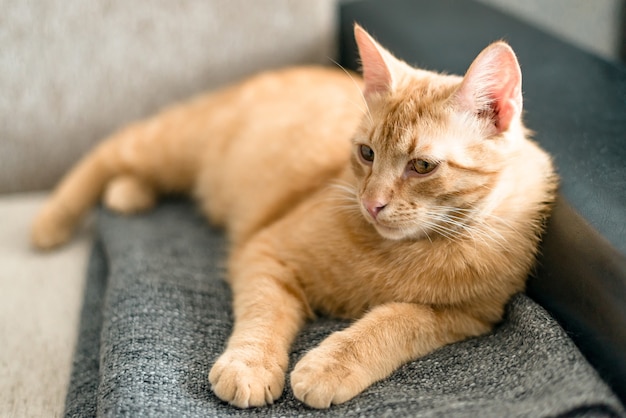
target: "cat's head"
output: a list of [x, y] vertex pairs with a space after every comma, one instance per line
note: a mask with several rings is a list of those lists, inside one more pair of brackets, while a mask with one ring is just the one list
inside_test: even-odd
[[496, 42], [481, 52], [471, 65], [464, 77], [444, 75], [413, 68], [396, 58], [381, 46], [360, 27], [356, 25], [355, 33], [363, 68], [364, 86], [363, 94], [368, 110], [354, 139], [352, 165], [357, 181], [357, 198], [361, 212], [383, 237], [390, 239], [417, 239], [435, 236], [452, 236], [467, 227], [473, 217], [498, 198], [495, 191], [500, 175], [525, 133], [521, 120], [522, 104], [520, 67], [512, 50], [505, 42]]

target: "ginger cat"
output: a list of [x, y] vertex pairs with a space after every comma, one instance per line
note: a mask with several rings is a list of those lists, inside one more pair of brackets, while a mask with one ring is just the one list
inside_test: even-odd
[[356, 319], [351, 326], [330, 336], [296, 363], [289, 380], [295, 397], [314, 408], [323, 408], [349, 400], [402, 365], [444, 345], [489, 332], [502, 317], [505, 305], [512, 295], [523, 290], [558, 183], [549, 156], [528, 138], [522, 122], [521, 72], [512, 48], [500, 41], [489, 46], [475, 59], [464, 77], [439, 74], [413, 68], [391, 55], [359, 26], [354, 27], [363, 67], [363, 81], [337, 69], [297, 68], [265, 73], [226, 89], [193, 99], [120, 131], [102, 143], [66, 176], [35, 220], [31, 236], [35, 247], [50, 248], [66, 241], [83, 215], [102, 198], [110, 209], [129, 214], [152, 207], [158, 194], [186, 192], [194, 195], [210, 220], [224, 227], [232, 244], [228, 277], [233, 290], [235, 323], [227, 348], [208, 373], [213, 390], [219, 398], [241, 408], [271, 404], [283, 391], [290, 347], [301, 326], [317, 312]]

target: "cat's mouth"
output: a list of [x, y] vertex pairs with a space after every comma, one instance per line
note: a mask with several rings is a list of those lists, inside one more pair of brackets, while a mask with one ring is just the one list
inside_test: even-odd
[[372, 214], [368, 212], [364, 205], [361, 205], [361, 211], [367, 222], [371, 224], [381, 237], [387, 239], [396, 241], [406, 239], [414, 240], [423, 238], [424, 234], [420, 232], [419, 228], [416, 228], [414, 224], [400, 224], [393, 222], [391, 222], [383, 216], [372, 216]]
[[407, 232], [406, 228], [393, 224], [374, 216], [367, 212], [363, 205], [361, 205], [361, 211], [363, 215], [367, 222], [371, 224], [381, 237], [392, 240], [399, 240], [407, 238]]

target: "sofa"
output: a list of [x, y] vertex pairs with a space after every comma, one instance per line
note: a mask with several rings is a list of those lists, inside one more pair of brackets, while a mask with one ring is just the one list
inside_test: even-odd
[[[526, 118], [538, 141], [554, 155], [562, 180], [559, 199], [545, 237], [538, 266], [529, 281], [528, 295], [514, 298], [504, 324], [492, 335], [443, 349], [400, 370], [390, 381], [379, 383], [353, 402], [328, 412], [337, 416], [465, 415], [622, 415], [626, 394], [626, 276], [625, 211], [626, 68], [603, 60], [485, 6], [462, 0], [368, 0], [338, 4], [333, 1], [185, 2], [136, 5], [113, 0], [96, 4], [1, 2], [8, 23], [0, 57], [0, 120], [0, 342], [0, 416], [211, 416], [251, 414], [225, 406], [211, 396], [206, 378], [208, 364], [223, 347], [230, 324], [227, 287], [221, 280], [205, 281], [207, 275], [218, 277], [224, 244], [218, 231], [210, 230], [186, 200], [167, 200], [150, 214], [134, 218], [122, 218], [102, 210], [95, 212], [72, 243], [53, 253], [35, 253], [28, 244], [28, 225], [50, 188], [77, 158], [110, 132], [167, 104], [263, 69], [301, 63], [329, 63], [330, 56], [347, 68], [357, 69], [351, 27], [356, 20], [401, 58], [431, 69], [463, 73], [475, 54], [492, 40], [506, 38], [518, 54], [524, 75]], [[329, 332], [346, 324], [327, 318], [307, 328], [294, 347], [294, 360]], [[325, 414], [299, 407], [287, 392], [283, 400], [261, 414], [292, 416]]]

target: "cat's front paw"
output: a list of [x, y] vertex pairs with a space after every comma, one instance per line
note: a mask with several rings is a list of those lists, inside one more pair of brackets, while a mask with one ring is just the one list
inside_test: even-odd
[[221, 399], [239, 408], [258, 407], [270, 404], [280, 396], [284, 386], [285, 370], [278, 362], [258, 350], [248, 349], [230, 349], [223, 353], [213, 366], [209, 374], [209, 379], [213, 392]]
[[325, 342], [304, 356], [296, 365], [290, 376], [292, 390], [296, 398], [308, 405], [315, 408], [328, 408], [332, 404], [338, 404], [348, 401], [363, 391], [370, 383], [365, 365], [358, 364], [345, 349], [331, 343]]

